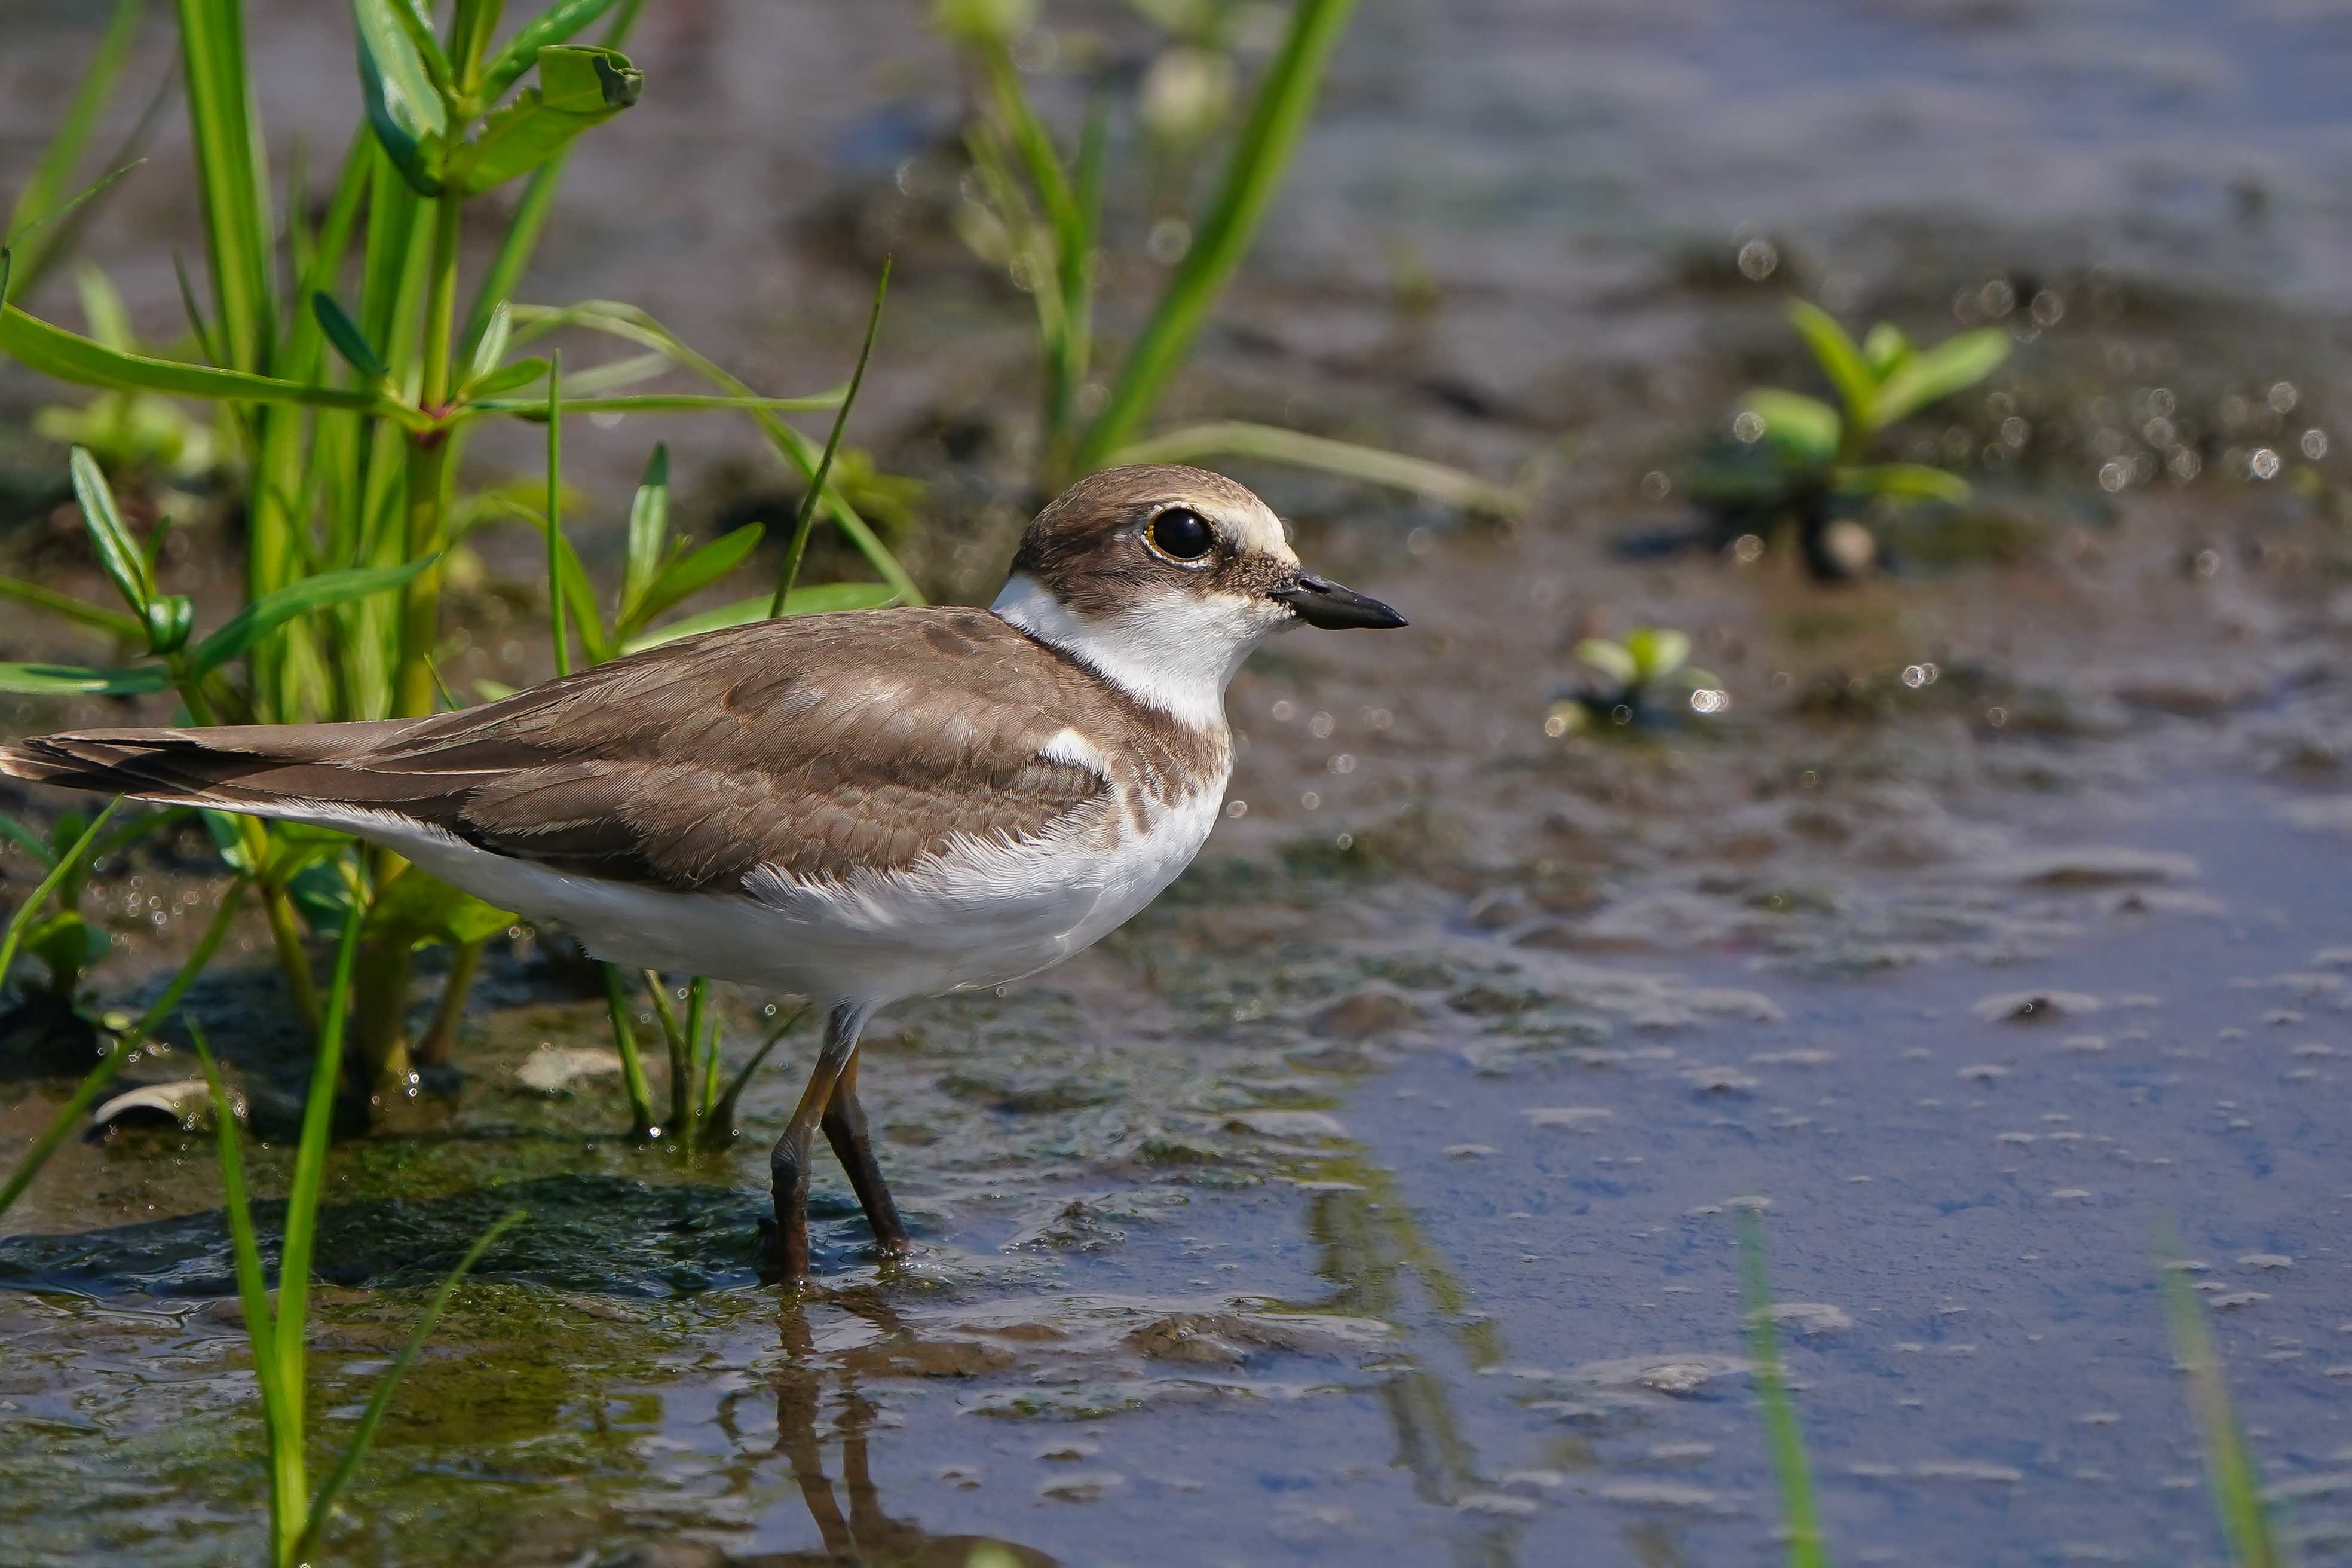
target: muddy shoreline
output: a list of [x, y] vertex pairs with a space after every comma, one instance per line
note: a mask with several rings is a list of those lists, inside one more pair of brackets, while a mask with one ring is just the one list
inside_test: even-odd
[[[818, 1293], [786, 1313], [752, 1277], [749, 1232], [794, 1080], [772, 1070], [746, 1100], [744, 1147], [703, 1159], [624, 1144], [618, 1085], [543, 1059], [603, 1042], [601, 1015], [535, 937], [495, 943], [451, 1084], [335, 1154], [319, 1333], [324, 1429], [338, 1431], [436, 1275], [504, 1206], [536, 1215], [484, 1264], [404, 1391], [333, 1543], [353, 1561], [672, 1565], [864, 1560], [963, 1567], [984, 1539], [1028, 1563], [1275, 1562], [1699, 1563], [1771, 1558], [1779, 1513], [1745, 1362], [1733, 1237], [1742, 1206], [1763, 1212], [1796, 1396], [1839, 1561], [2213, 1561], [2194, 1428], [2163, 1337], [2157, 1254], [2178, 1238], [2291, 1540], [2315, 1563], [2352, 1543], [2343, 1095], [2352, 1039], [2352, 916], [2342, 895], [2352, 745], [2352, 537], [2339, 519], [2337, 158], [2310, 76], [2344, 45], [2315, 12], [2238, 43], [2171, 5], [2093, 97], [2057, 110], [2122, 24], [2117, 8], [1794, 5], [1745, 59], [1721, 5], [1494, 7], [1486, 27], [1400, 3], [1367, 5], [1287, 205], [1167, 414], [1280, 420], [1511, 476], [1545, 464], [1539, 503], [1512, 527], [1252, 467], [1317, 563], [1413, 616], [1402, 638], [1279, 642], [1234, 683], [1234, 805], [1202, 860], [1156, 908], [1082, 959], [1004, 995], [894, 1008], [875, 1028], [865, 1089], [922, 1257], [877, 1273], [845, 1185], [820, 1173]], [[902, 267], [859, 439], [931, 489], [908, 558], [941, 597], [985, 600], [1026, 505], [1027, 302], [937, 226], [944, 191], [895, 176], [952, 119], [953, 69], [908, 23], [679, 5], [647, 39], [645, 121], [582, 162], [537, 296], [638, 298], [763, 387], [818, 385], [849, 358], [880, 248]], [[0, 1539], [24, 1562], [232, 1563], [252, 1555], [265, 1478], [208, 1142], [152, 1131], [68, 1151], [0, 1237]], [[1634, 555], [1623, 540], [1690, 527], [1686, 462], [1752, 384], [1811, 384], [1780, 310], [1792, 290], [1932, 337], [1990, 320], [2018, 325], [2010, 365], [1902, 439], [1969, 466], [1981, 505], [1908, 538], [1894, 576], [1823, 588], [1789, 553]], [[1634, 741], [1546, 734], [1580, 637], [1681, 627], [1731, 700], [1706, 722]], [[678, 441], [679, 510], [698, 532], [776, 489], [747, 428], [636, 420], [579, 440], [583, 550], [605, 568], [646, 445]], [[110, 1005], [152, 994], [218, 883], [195, 839], [146, 850], [100, 878], [117, 949], [95, 978]], [[255, 921], [194, 1000], [258, 1107], [290, 1094], [297, 1060]], [[452, 680], [530, 679], [537, 572], [528, 540], [483, 536]], [[166, 145], [91, 243], [154, 331], [172, 321], [170, 268], [145, 237], [194, 232]], [[267, 5], [289, 127], [341, 134], [351, 96], [339, 33]], [[0, 149], [54, 118], [37, 79], [81, 37], [61, 11], [5, 62]], [[47, 516], [0, 537], [0, 554], [72, 593], [103, 586]], [[16, 1062], [0, 1083], [0, 1161], [24, 1146], [71, 1081]], [[48, 392], [0, 372], [0, 469], [37, 475], [56, 455], [15, 427]], [[5, 732], [165, 716], [128, 703], [8, 700]], [[218, 602], [232, 521], [189, 530], [170, 565]], [[0, 658], [90, 657], [86, 642], [8, 616]], [[1436, 280], [1427, 309], [1393, 275], [1400, 235]], [[730, 1048], [744, 1050], [770, 997], [729, 997]], [[1738, 125], [1768, 110], [1793, 131], [1736, 156]], [[1937, 50], [1958, 85], [1906, 97]], [[486, 442], [478, 477], [528, 460]]]

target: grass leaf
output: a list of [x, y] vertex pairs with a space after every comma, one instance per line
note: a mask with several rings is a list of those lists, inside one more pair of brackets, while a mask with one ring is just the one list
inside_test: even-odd
[[1846, 493], [1881, 495], [1907, 499], [1931, 500], [1957, 505], [1968, 502], [1972, 493], [1969, 484], [1956, 475], [1927, 465], [1910, 463], [1843, 466], [1834, 472], [1835, 488]]
[[616, 0], [560, 0], [529, 23], [524, 24], [483, 69], [482, 101], [492, 104], [503, 97], [509, 88], [539, 60], [541, 48], [570, 39], [612, 8]]
[[619, 52], [597, 47], [547, 46], [536, 52], [541, 85], [490, 114], [477, 135], [452, 153], [448, 162], [448, 183], [467, 195], [478, 195], [558, 156], [577, 135], [635, 103], [642, 89], [643, 75]]
[[2006, 328], [1990, 327], [1957, 334], [1930, 349], [1915, 353], [1879, 389], [1880, 425], [1891, 425], [1927, 405], [1984, 380], [2007, 359], [2013, 343]]
[[[680, 341], [646, 310], [616, 301], [593, 300], [562, 308], [517, 306], [517, 321], [535, 335], [571, 324], [599, 331], [660, 352], [709, 383], [748, 396], [750, 388], [738, 378]], [[827, 485], [822, 504], [847, 539], [905, 604], [919, 605], [928, 602], [909, 574], [835, 486]], [[815, 443], [779, 419], [766, 407], [750, 406], [749, 411], [779, 453], [805, 477], [814, 475], [821, 453]]]
[[94, 457], [85, 447], [74, 447], [68, 455], [72, 486], [100, 565], [135, 616], [142, 616], [156, 595], [150, 563], [124, 522], [109, 483]]
[[831, 427], [821, 458], [807, 480], [772, 602], [771, 616], [782, 615], [796, 579], [818, 505], [823, 498], [846, 423], [867, 367], [876, 340], [892, 268], [891, 258], [886, 257], [878, 276], [866, 331], [853, 374]]
[[168, 689], [173, 684], [169, 669], [160, 664], [106, 668], [26, 662], [0, 662], [0, 690], [21, 695], [59, 697], [101, 695], [138, 695]]
[[1739, 1247], [1740, 1277], [1755, 1370], [1754, 1381], [1766, 1420], [1770, 1448], [1781, 1498], [1782, 1528], [1787, 1537], [1789, 1568], [1826, 1568], [1828, 1563], [1800, 1426], [1789, 1396], [1779, 1354], [1776, 1326], [1773, 1319], [1762, 1222], [1753, 1209], [1741, 1212]]
[[32, 369], [58, 380], [111, 390], [136, 390], [230, 402], [287, 403], [326, 408], [352, 410], [389, 419], [411, 429], [428, 428], [431, 423], [422, 413], [374, 391], [320, 386], [234, 370], [191, 364], [120, 352], [29, 316], [12, 305], [0, 309], [0, 348]]
[[[63, 201], [63, 193], [83, 156], [130, 53], [144, 8], [144, 0], [116, 0], [108, 26], [63, 117], [11, 208], [5, 224], [0, 230], [7, 245], [21, 250], [18, 287], [26, 285], [39, 271], [48, 239], [36, 238], [37, 226], [53, 222], [72, 204]], [[0, 280], [0, 300], [7, 297], [6, 282]]]
[[1830, 462], [1839, 450], [1844, 431], [1844, 418], [1836, 409], [1818, 399], [1777, 388], [1750, 389], [1741, 399], [1742, 409], [1755, 414], [1764, 422], [1763, 438], [1812, 464]]
[[[358, 45], [358, 68], [368, 117], [382, 147], [412, 189], [424, 197], [438, 196], [443, 184], [449, 119], [440, 91], [399, 11], [407, 0], [352, 0], [352, 6]], [[441, 63], [442, 77], [448, 80], [454, 68], [445, 56]]]
[[439, 1320], [458, 1281], [469, 1274], [492, 1245], [509, 1230], [527, 1217], [526, 1211], [514, 1210], [501, 1217], [483, 1233], [440, 1284], [409, 1339], [382, 1375], [350, 1441], [311, 1502], [309, 1525], [298, 1545], [299, 1551], [310, 1551], [330, 1516], [335, 1501], [348, 1484], [370, 1446], [400, 1383]]
[[438, 556], [428, 556], [389, 567], [345, 569], [310, 575], [254, 601], [200, 643], [192, 655], [191, 679], [198, 679], [245, 653], [262, 637], [297, 617], [401, 587], [434, 565]]
[[1123, 367], [1104, 411], [1090, 427], [1075, 458], [1078, 472], [1107, 467], [1110, 454], [1128, 445], [1158, 403], [1253, 240], [1286, 170], [1293, 151], [1311, 115], [1324, 68], [1352, 11], [1354, 0], [1297, 0], [1284, 42], [1267, 70], [1210, 206], [1195, 227], [1194, 239]]
[[637, 603], [659, 572], [668, 539], [668, 457], [666, 444], [655, 445], [632, 500], [627, 531], [619, 618], [625, 621], [634, 616]]
[[[695, 614], [640, 633], [627, 639], [617, 651], [633, 653], [679, 638], [772, 617], [772, 595], [765, 593]], [[788, 599], [782, 614], [792, 616], [878, 608], [900, 602], [898, 595], [886, 583], [837, 583], [795, 588]]]
[[23, 580], [0, 576], [0, 598], [14, 599], [121, 638], [131, 639], [143, 635], [142, 623], [118, 611], [88, 603]]
[[378, 384], [389, 378], [388, 366], [360, 329], [331, 294], [322, 289], [314, 291], [310, 298], [314, 317], [328, 343], [366, 381]]
[[305, 1352], [303, 1340], [318, 1202], [323, 1187], [326, 1152], [338, 1095], [358, 947], [366, 919], [346, 919], [340, 939], [327, 996], [325, 1016], [317, 1039], [288, 1200], [280, 1264], [276, 1342], [277, 1360], [299, 1387]]
[[1247, 458], [1273, 461], [1409, 492], [1469, 511], [1497, 517], [1516, 517], [1525, 510], [1528, 498], [1517, 490], [1487, 481], [1448, 466], [1375, 447], [1247, 422], [1227, 421], [1186, 427], [1130, 445], [1107, 455], [1103, 466], [1195, 462], [1207, 458]]
[[2174, 1357], [2188, 1376], [2189, 1403], [2202, 1436], [2210, 1488], [2219, 1523], [2238, 1568], [2281, 1568], [2284, 1562], [2273, 1536], [2259, 1478], [2236, 1415], [2200, 1303], [2176, 1258], [2165, 1258], [2160, 1274], [2168, 1331]]
[[1861, 349], [1833, 317], [1819, 307], [1802, 300], [1791, 301], [1788, 308], [1789, 320], [1807, 344], [1844, 405], [1847, 425], [1865, 436], [1888, 421], [1879, 408], [1879, 385]]
[[757, 546], [765, 531], [762, 525], [754, 523], [742, 526], [671, 563], [647, 588], [627, 621], [615, 626], [615, 636], [625, 637], [646, 622], [719, 580], [733, 569]]
[[111, 800], [63, 854], [51, 857], [47, 849], [10, 822], [11, 835], [49, 867], [42, 880], [26, 895], [0, 934], [0, 984], [4, 984], [26, 929], [31, 924], [43, 903], [74, 874], [85, 853], [90, 853], [101, 827], [121, 804], [121, 797]]
[[226, 369], [257, 373], [271, 360], [277, 311], [272, 282], [275, 233], [268, 195], [269, 184], [245, 34], [242, 0], [178, 0], [184, 74], [190, 123], [196, 150], [223, 361]]

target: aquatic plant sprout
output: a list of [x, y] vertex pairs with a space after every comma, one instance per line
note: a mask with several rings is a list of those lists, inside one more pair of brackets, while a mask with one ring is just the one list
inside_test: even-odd
[[1830, 489], [1854, 495], [1965, 501], [1970, 493], [1967, 482], [1944, 470], [1916, 463], [1864, 463], [1863, 459], [1873, 437], [1920, 409], [1984, 380], [2006, 360], [2012, 343], [2008, 331], [1992, 326], [1958, 333], [1931, 348], [1920, 349], [1890, 322], [1878, 322], [1858, 345], [1827, 310], [1801, 300], [1789, 305], [1789, 319], [1839, 396], [1841, 407], [1783, 388], [1756, 388], [1742, 396], [1733, 432], [1743, 442], [1767, 441], [1822, 475]]
[[1717, 675], [1687, 663], [1693, 645], [1688, 634], [1670, 628], [1635, 626], [1622, 642], [1598, 637], [1584, 638], [1574, 648], [1578, 659], [1604, 677], [1604, 686], [1570, 692], [1555, 702], [1546, 720], [1546, 733], [1553, 738], [1585, 732], [1604, 733], [1667, 725], [1688, 714], [1709, 717], [1728, 710], [1731, 700]]

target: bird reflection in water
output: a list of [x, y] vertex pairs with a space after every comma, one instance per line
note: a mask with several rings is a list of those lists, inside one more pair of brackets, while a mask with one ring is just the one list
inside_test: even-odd
[[[778, 1326], [786, 1359], [769, 1374], [776, 1403], [776, 1440], [764, 1455], [748, 1447], [735, 1413], [757, 1391], [746, 1390], [727, 1395], [718, 1413], [719, 1423], [747, 1458], [780, 1457], [788, 1467], [817, 1530], [819, 1549], [728, 1557], [730, 1568], [780, 1568], [850, 1563], [874, 1568], [1059, 1568], [1059, 1560], [1042, 1552], [986, 1535], [929, 1533], [919, 1523], [887, 1515], [869, 1467], [869, 1434], [880, 1411], [858, 1387], [858, 1354], [820, 1355], [806, 1313], [795, 1310], [782, 1315]], [[903, 1321], [878, 1302], [843, 1293], [834, 1303], [875, 1325], [884, 1344], [903, 1350], [919, 1342]], [[828, 1439], [838, 1439], [841, 1474], [838, 1482], [826, 1470], [824, 1450]], [[824, 1430], [819, 1429], [830, 1382], [838, 1382], [838, 1408]], [[882, 1366], [899, 1358], [886, 1352]]]

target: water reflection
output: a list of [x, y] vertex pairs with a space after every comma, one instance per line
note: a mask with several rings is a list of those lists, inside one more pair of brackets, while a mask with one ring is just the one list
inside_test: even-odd
[[[887, 1514], [870, 1467], [871, 1443], [881, 1410], [861, 1389], [857, 1354], [821, 1354], [807, 1312], [793, 1308], [780, 1315], [779, 1332], [785, 1361], [768, 1374], [775, 1403], [775, 1439], [768, 1449], [756, 1449], [741, 1428], [739, 1407], [759, 1391], [742, 1390], [721, 1402], [717, 1421], [739, 1451], [752, 1461], [782, 1458], [797, 1486], [822, 1542], [820, 1549], [731, 1557], [729, 1563], [747, 1568], [852, 1563], [874, 1568], [1057, 1568], [1059, 1560], [1035, 1549], [981, 1534], [930, 1534], [919, 1523]], [[881, 1342], [913, 1342], [915, 1334], [895, 1312], [876, 1300], [840, 1298], [835, 1303], [875, 1326]], [[827, 1445], [839, 1446], [839, 1479], [826, 1470]]]

